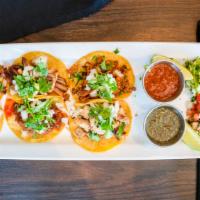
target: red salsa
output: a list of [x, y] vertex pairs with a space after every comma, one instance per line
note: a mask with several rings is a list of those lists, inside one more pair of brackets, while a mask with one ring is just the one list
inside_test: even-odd
[[180, 90], [181, 85], [181, 81], [178, 73], [170, 64], [164, 63], [159, 63], [152, 67], [146, 75], [144, 79], [144, 86], [148, 94], [154, 99], [160, 101], [167, 101], [172, 99], [177, 95]]

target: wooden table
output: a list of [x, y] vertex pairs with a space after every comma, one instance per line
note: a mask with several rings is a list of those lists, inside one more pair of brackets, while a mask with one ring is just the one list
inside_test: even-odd
[[[4, 200], [15, 200], [64, 199], [105, 200], [109, 199], [122, 200], [128, 199], [141, 200], [159, 200], [163, 199], [174, 200], [194, 200], [196, 188], [196, 160], [177, 160], [155, 161], [134, 161], [92, 162], [24, 161], [10, 161], [2, 160], [0, 163], [0, 199]], [[115, 0], [101, 11], [89, 17], [36, 33], [17, 40], [16, 42], [71, 41], [165, 41], [195, 41], [196, 22], [200, 17], [200, 0]]]

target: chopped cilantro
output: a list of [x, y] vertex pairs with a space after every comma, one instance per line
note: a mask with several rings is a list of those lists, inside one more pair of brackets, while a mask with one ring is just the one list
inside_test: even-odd
[[46, 93], [50, 90], [52, 85], [46, 78], [42, 77], [40, 78], [39, 78], [37, 82], [39, 86], [39, 91], [42, 93]]
[[14, 77], [14, 78], [17, 84], [18, 82], [19, 84], [19, 85], [24, 82], [26, 82], [26, 80], [24, 76], [22, 75], [18, 75]]
[[4, 88], [3, 83], [0, 83], [0, 92], [2, 92]]
[[25, 106], [22, 104], [20, 105], [18, 105], [17, 110], [17, 112], [21, 112], [21, 111], [25, 110]]
[[101, 69], [105, 71], [107, 70], [107, 67], [105, 59], [104, 59], [100, 65]]
[[192, 96], [191, 100], [193, 103], [196, 99], [195, 96]]
[[47, 76], [48, 74], [48, 70], [45, 63], [44, 62], [41, 62], [37, 63], [37, 64], [34, 69], [36, 71], [41, 75], [39, 76]]
[[111, 69], [113, 65], [112, 62], [108, 64], [106, 64], [105, 56], [103, 60], [100, 65], [100, 66], [103, 71], [106, 71]]
[[51, 125], [53, 122], [54, 124], [54, 120], [52, 117], [49, 112], [49, 110], [52, 104], [52, 101], [49, 99], [44, 101], [40, 101], [35, 105], [31, 105], [29, 101], [25, 99], [23, 104], [18, 106], [18, 112], [20, 112], [23, 110], [27, 112], [28, 114], [28, 118], [24, 121], [27, 128], [30, 128], [36, 132], [43, 131], [47, 130]]
[[14, 79], [16, 83], [17, 87], [17, 91], [19, 95], [19, 96], [24, 97], [32, 97], [35, 92], [37, 91], [35, 87], [34, 86], [34, 81], [33, 79], [29, 80], [26, 80], [24, 76], [22, 75], [16, 75], [18, 76], [14, 76]]
[[[97, 127], [101, 130], [102, 130], [102, 133], [104, 133], [104, 138], [108, 139], [112, 137], [113, 136], [114, 126], [114, 117], [113, 113], [114, 109], [112, 106], [104, 106], [104, 104], [97, 104], [95, 105], [90, 107], [89, 114], [90, 118], [91, 118], [95, 119], [95, 123]], [[124, 131], [125, 127], [125, 122], [121, 122], [121, 123], [116, 133], [116, 137], [119, 139], [120, 139]]]
[[104, 131], [105, 132], [105, 136], [108, 136], [107, 139], [109, 136], [109, 134], [112, 130], [113, 132], [113, 118], [112, 107], [105, 107], [102, 105], [98, 105], [98, 104], [96, 105], [91, 107], [89, 111], [89, 116], [93, 118], [94, 118], [97, 123], [98, 127]]
[[23, 98], [32, 98], [35, 94], [40, 93], [45, 93], [49, 91], [51, 87], [51, 83], [44, 77], [40, 77], [36, 79], [33, 77], [31, 77], [27, 80], [25, 76], [21, 75], [16, 75], [18, 76], [14, 76], [14, 79], [16, 83], [17, 89], [18, 94]]
[[38, 94], [43, 94], [47, 92], [51, 89], [51, 82], [47, 81], [48, 69], [45, 62], [41, 59], [36, 63], [36, 66], [34, 67], [32, 66], [28, 68], [24, 67], [23, 72], [21, 75], [18, 75], [14, 76], [15, 85], [15, 89], [18, 93], [18, 95], [24, 99], [27, 98], [31, 98]]
[[125, 124], [126, 123], [122, 122], [119, 127], [116, 134], [117, 138], [119, 138], [120, 139], [124, 131], [125, 125]]
[[110, 118], [111, 114], [111, 108], [109, 107], [105, 107], [102, 105], [98, 104], [96, 105], [91, 107], [89, 111], [89, 114], [90, 116], [95, 118], [96, 119], [101, 121], [101, 118], [106, 119]]
[[81, 72], [75, 72], [73, 75], [73, 77], [77, 79], [76, 86], [79, 82], [79, 81], [83, 80], [83, 77]]
[[117, 48], [113, 51], [115, 54], [119, 54], [120, 52], [118, 48]]
[[76, 79], [81, 80], [83, 79], [82, 74], [79, 72], [74, 73], [73, 75]]
[[117, 85], [116, 80], [111, 76], [113, 75], [107, 74], [96, 74], [96, 76], [95, 78], [88, 81], [88, 86], [93, 90], [97, 90], [97, 95], [102, 98], [111, 101], [113, 97], [113, 92], [117, 90]]
[[94, 141], [98, 142], [100, 139], [99, 135], [97, 133], [90, 131], [89, 134], [89, 138]]

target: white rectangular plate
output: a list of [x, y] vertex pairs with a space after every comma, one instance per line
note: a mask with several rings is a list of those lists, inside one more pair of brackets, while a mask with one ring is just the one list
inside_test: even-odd
[[[157, 104], [144, 94], [142, 83], [140, 79], [144, 71], [144, 65], [149, 63], [153, 54], [161, 54], [179, 59], [186, 58], [193, 58], [200, 55], [200, 44], [194, 43], [153, 43], [131, 42], [85, 42], [79, 42], [77, 43], [51, 43], [17, 44], [10, 44], [0, 45], [0, 64], [11, 62], [15, 58], [28, 51], [38, 50], [48, 52], [61, 59], [68, 67], [75, 61], [82, 56], [94, 50], [109, 50], [113, 51], [116, 47], [120, 49], [120, 54], [127, 58], [133, 67], [136, 77], [136, 83], [137, 89], [127, 100], [132, 110], [134, 118], [131, 132], [126, 141], [122, 144], [109, 151], [101, 153], [92, 153], [85, 150], [76, 145], [73, 141], [68, 130], [66, 129], [50, 142], [39, 144], [29, 144], [19, 140], [9, 129], [5, 122], [1, 133], [0, 134], [0, 159], [20, 159], [43, 160], [140, 160], [165, 159], [200, 158], [200, 152], [194, 151], [189, 148], [181, 141], [170, 147], [158, 147], [152, 144], [147, 138], [143, 129], [143, 121], [145, 116], [150, 109], [157, 105]], [[187, 96], [185, 91], [180, 98], [170, 103], [184, 112]]]

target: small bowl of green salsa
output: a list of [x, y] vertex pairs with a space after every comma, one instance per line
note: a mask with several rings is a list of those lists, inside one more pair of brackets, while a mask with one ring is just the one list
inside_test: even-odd
[[144, 128], [149, 139], [155, 144], [161, 146], [168, 146], [174, 144], [180, 140], [183, 135], [185, 128], [185, 121], [183, 116], [179, 110], [172, 106], [168, 105], [164, 105], [153, 108], [149, 113], [148, 113], [145, 119], [144, 124]]

